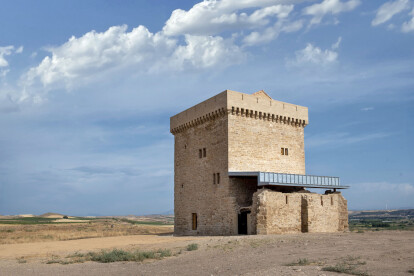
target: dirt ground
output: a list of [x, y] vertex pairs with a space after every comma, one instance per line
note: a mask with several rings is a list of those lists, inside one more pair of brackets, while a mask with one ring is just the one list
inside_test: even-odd
[[[353, 272], [359, 275], [414, 275], [408, 271], [414, 269], [414, 231], [376, 231], [361, 233], [301, 234], [258, 236], [204, 237], [174, 237], [170, 235], [139, 235], [63, 241], [54, 241], [38, 243], [4, 244], [0, 245], [0, 275], [158, 275], [340, 275], [335, 272], [323, 271], [324, 267], [335, 266], [351, 260], [358, 268]], [[92, 262], [65, 265], [59, 264], [45, 264], [53, 256], [63, 257], [75, 252], [84, 252], [110, 248], [137, 249], [172, 249], [174, 256], [142, 263], [130, 262], [120, 262], [107, 264]], [[191, 243], [197, 243], [200, 248], [195, 251], [186, 251], [186, 246]], [[297, 261], [307, 259], [307, 265], [296, 265]]]

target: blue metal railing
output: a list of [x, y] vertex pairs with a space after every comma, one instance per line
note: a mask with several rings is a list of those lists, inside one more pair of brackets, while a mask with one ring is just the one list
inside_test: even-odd
[[295, 184], [300, 185], [323, 186], [330, 186], [334, 187], [336, 186], [340, 186], [340, 181], [339, 177], [320, 176], [308, 175], [290, 174], [282, 173], [260, 172], [259, 174], [258, 185], [275, 184]]

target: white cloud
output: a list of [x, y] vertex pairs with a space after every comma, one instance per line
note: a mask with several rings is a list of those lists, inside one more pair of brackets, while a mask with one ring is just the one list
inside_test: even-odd
[[238, 46], [234, 45], [231, 39], [223, 39], [222, 37], [202, 36], [198, 36], [186, 35], [186, 46], [179, 46], [175, 51], [171, 59], [171, 68], [182, 70], [188, 68], [209, 68], [221, 64], [225, 66], [227, 64], [236, 64], [242, 61], [244, 57], [244, 54]]
[[141, 70], [148, 70], [143, 65], [161, 56], [167, 55], [172, 52], [176, 44], [175, 40], [170, 39], [158, 34], [154, 34], [150, 32], [142, 25], [127, 32], [127, 25], [110, 27], [107, 31], [99, 33], [94, 31], [89, 32], [79, 38], [71, 37], [67, 42], [60, 46], [49, 49], [51, 56], [46, 56], [37, 67], [31, 68], [27, 74], [26, 84], [31, 84], [38, 79], [43, 86], [50, 86], [54, 84], [63, 82], [68, 88], [75, 83], [72, 82], [84, 81], [106, 71], [128, 66], [132, 64], [138, 65], [142, 65]]
[[[163, 30], [165, 34], [170, 36], [187, 34], [196, 35], [212, 35], [220, 33], [227, 30], [232, 30], [251, 29], [261, 27], [266, 25], [270, 22], [269, 18], [273, 17], [282, 18], [286, 18], [293, 9], [293, 5], [284, 5], [280, 3], [295, 2], [293, 1], [267, 0], [244, 0], [240, 1], [230, 0], [224, 0], [220, 1], [214, 0], [206, 0], [193, 6], [190, 10], [186, 11], [180, 9], [174, 10], [164, 26]], [[258, 8], [250, 14], [241, 11], [247, 9], [253, 9]]]
[[286, 23], [284, 21], [280, 21], [276, 22], [273, 26], [268, 27], [261, 32], [255, 31], [244, 37], [243, 40], [244, 45], [251, 46], [255, 45], [268, 43], [278, 37], [280, 33], [284, 32], [287, 33], [294, 32], [300, 30], [303, 26], [303, 20], [297, 20], [297, 21]]
[[370, 111], [374, 110], [374, 107], [365, 107], [360, 109], [362, 110], [360, 111]]
[[14, 47], [15, 46], [6, 46], [4, 47], [0, 47], [0, 67], [5, 67], [9, 66], [9, 64], [7, 60], [6, 61], [5, 56], [11, 55], [13, 53]]
[[414, 32], [414, 9], [413, 9], [410, 14], [412, 16], [411, 20], [403, 23], [401, 28], [402, 32]]
[[380, 6], [380, 7], [377, 12], [376, 17], [371, 21], [372, 26], [376, 26], [380, 24], [384, 23], [388, 21], [395, 15], [403, 11], [404, 10], [409, 8], [409, 0], [399, 0], [395, 1], [391, 1], [387, 2]]
[[[98, 79], [110, 74], [127, 71], [150, 73], [168, 71], [177, 71], [189, 69], [202, 69], [220, 65], [221, 68], [238, 63], [244, 59], [244, 54], [238, 46], [234, 45], [232, 39], [225, 39], [219, 36], [196, 36], [186, 35], [184, 45], [180, 45], [177, 40], [166, 36], [161, 32], [153, 34], [143, 25], [128, 31], [126, 25], [110, 27], [106, 32], [99, 32], [91, 31], [78, 38], [72, 37], [65, 43], [59, 46], [49, 48], [51, 55], [44, 58], [39, 65], [30, 69], [22, 80], [23, 91], [17, 101], [33, 101], [36, 94], [38, 103], [46, 96], [48, 90], [59, 88], [70, 89]], [[33, 89], [39, 85], [38, 89]]]
[[20, 47], [16, 49], [15, 53], [22, 53], [23, 52], [23, 48], [25, 47], [21, 46]]
[[310, 22], [311, 25], [315, 24], [319, 24], [325, 15], [330, 14], [335, 15], [344, 12], [350, 11], [356, 8], [361, 3], [360, 0], [350, 0], [346, 2], [342, 2], [339, 0], [324, 0], [323, 2], [309, 6], [303, 9], [303, 14], [313, 16]]
[[290, 65], [294, 65], [298, 66], [306, 64], [324, 65], [328, 65], [333, 63], [337, 60], [338, 54], [337, 52], [328, 49], [322, 50], [321, 48], [314, 46], [309, 42], [306, 47], [303, 49], [295, 52], [296, 58], [294, 61], [289, 62]]
[[339, 37], [336, 43], [335, 43], [330, 47], [333, 49], [338, 49], [342, 40], [342, 37]]
[[[9, 45], [9, 46], [0, 47], [0, 68], [4, 68], [9, 66], [9, 62], [7, 61], [5, 57], [13, 54], [14, 53], [18, 53], [16, 54], [22, 53], [23, 49], [23, 46], [21, 46], [17, 49], [15, 51], [15, 47], [13, 45]], [[4, 78], [10, 71], [10, 69], [0, 69], [0, 78]]]

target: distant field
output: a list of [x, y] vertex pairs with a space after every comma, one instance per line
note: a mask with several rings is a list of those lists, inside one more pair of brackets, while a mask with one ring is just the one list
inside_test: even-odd
[[[16, 224], [20, 225], [33, 224], [48, 224], [59, 223], [61, 222], [57, 222], [57, 218], [53, 218], [33, 217], [20, 217], [16, 218], [12, 218], [0, 219], [0, 224]], [[84, 223], [91, 220], [95, 220], [90, 218], [77, 217], [75, 218], [66, 219], [68, 223]]]
[[391, 230], [407, 230], [414, 231], [414, 209], [409, 209], [407, 210], [371, 211], [350, 211], [349, 220], [349, 227], [350, 231], [363, 231], [368, 230], [368, 231]]
[[70, 240], [101, 237], [110, 237], [132, 235], [155, 234], [165, 234], [173, 232], [173, 226], [161, 221], [138, 221], [126, 219], [112, 218], [86, 218], [76, 217], [65, 219], [34, 217], [23, 217], [25, 218], [0, 219], [0, 244], [8, 244], [33, 242], [56, 241]]

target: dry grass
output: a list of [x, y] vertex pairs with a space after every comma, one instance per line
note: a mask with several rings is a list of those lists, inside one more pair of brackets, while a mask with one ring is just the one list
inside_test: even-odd
[[80, 239], [102, 237], [110, 237], [132, 235], [172, 233], [174, 227], [170, 226], [146, 225], [133, 224], [111, 220], [106, 221], [96, 221], [87, 223], [65, 224], [20, 225], [0, 225], [0, 244], [9, 244], [35, 242], [55, 241], [59, 241]]

